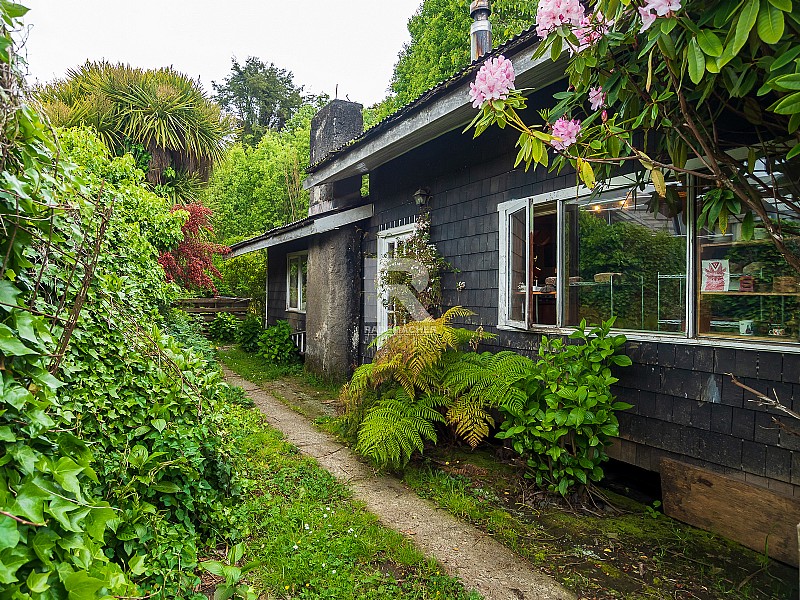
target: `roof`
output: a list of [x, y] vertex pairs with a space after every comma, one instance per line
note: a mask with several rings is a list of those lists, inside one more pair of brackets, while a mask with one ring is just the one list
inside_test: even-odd
[[369, 218], [373, 215], [373, 204], [368, 204], [344, 209], [336, 209], [307, 217], [289, 224], [274, 228], [258, 236], [230, 245], [231, 251], [226, 258], [234, 258], [255, 251], [279, 245], [335, 229], [342, 226]]
[[564, 77], [564, 57], [553, 63], [548, 56], [532, 61], [530, 48], [540, 40], [533, 29], [529, 29], [489, 53], [431, 89], [349, 142], [330, 152], [307, 170], [309, 174], [304, 183], [305, 188], [331, 182], [366, 173], [432, 139], [469, 123], [476, 114], [468, 96], [469, 84], [486, 60], [502, 54], [513, 61], [518, 88], [542, 87]]

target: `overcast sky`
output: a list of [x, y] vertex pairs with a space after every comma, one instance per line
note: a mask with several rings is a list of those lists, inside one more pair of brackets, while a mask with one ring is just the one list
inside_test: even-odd
[[296, 84], [305, 85], [307, 91], [333, 95], [338, 83], [340, 96], [369, 105], [385, 97], [398, 52], [409, 39], [406, 23], [422, 0], [215, 0], [27, 0], [22, 3], [31, 8], [25, 22], [31, 26], [27, 47], [31, 79], [43, 82], [64, 76], [67, 69], [80, 65], [87, 59], [129, 63], [134, 66], [149, 68], [170, 65], [194, 78], [199, 77], [207, 91], [211, 93], [211, 81], [221, 81], [229, 72], [233, 55], [242, 62], [250, 55], [294, 72]]

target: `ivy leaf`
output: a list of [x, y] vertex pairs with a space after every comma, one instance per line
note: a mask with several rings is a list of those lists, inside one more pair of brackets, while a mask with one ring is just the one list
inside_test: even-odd
[[16, 521], [11, 518], [4, 515], [0, 515], [0, 550], [14, 547], [18, 544], [20, 537]]
[[5, 324], [0, 324], [0, 352], [7, 356], [30, 356], [40, 354], [29, 348], [20, 342], [14, 331]]
[[69, 457], [61, 457], [52, 472], [54, 479], [66, 490], [74, 494], [79, 498], [81, 497], [81, 487], [77, 477], [84, 469]]
[[86, 571], [77, 571], [63, 578], [65, 588], [68, 590], [68, 600], [95, 600], [97, 592], [106, 585], [104, 581], [90, 576]]
[[29, 575], [26, 581], [28, 588], [33, 592], [39, 594], [43, 593], [50, 588], [48, 581], [51, 573], [50, 571], [44, 572], [38, 572], [32, 571]]
[[769, 2], [765, 2], [760, 9], [757, 20], [757, 29], [759, 37], [767, 44], [775, 44], [782, 38], [784, 31], [784, 13]]
[[705, 58], [696, 38], [692, 38], [687, 48], [688, 72], [691, 80], [695, 85], [699, 84], [703, 77], [705, 72]]

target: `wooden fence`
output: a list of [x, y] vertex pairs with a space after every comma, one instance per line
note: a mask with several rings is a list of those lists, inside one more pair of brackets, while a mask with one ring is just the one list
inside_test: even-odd
[[248, 313], [251, 300], [250, 298], [218, 297], [213, 297], [209, 298], [193, 298], [181, 299], [176, 302], [176, 306], [190, 314], [197, 315], [201, 315], [206, 324], [210, 323], [220, 313], [230, 313], [240, 319], [244, 319]]

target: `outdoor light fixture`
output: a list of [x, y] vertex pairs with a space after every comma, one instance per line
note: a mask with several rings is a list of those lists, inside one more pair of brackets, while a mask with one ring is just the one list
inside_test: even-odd
[[428, 204], [432, 198], [432, 194], [428, 188], [421, 188], [414, 192], [413, 197], [417, 206], [424, 206]]

